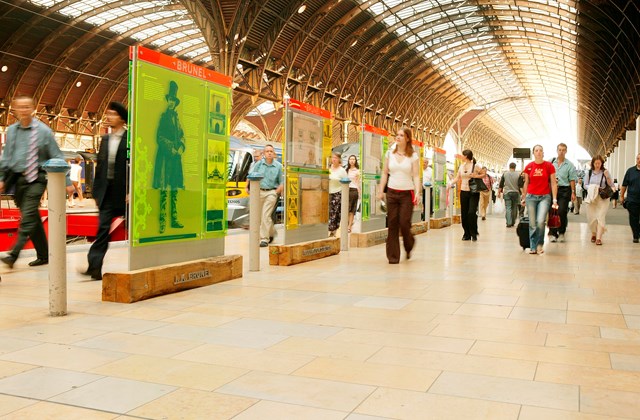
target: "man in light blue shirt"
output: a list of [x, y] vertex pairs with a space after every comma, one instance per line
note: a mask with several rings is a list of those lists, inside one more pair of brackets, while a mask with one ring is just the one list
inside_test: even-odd
[[251, 172], [260, 174], [264, 177], [260, 182], [260, 203], [262, 213], [260, 231], [260, 247], [266, 247], [272, 241], [275, 234], [275, 230], [273, 220], [271, 216], [277, 203], [279, 195], [283, 192], [283, 175], [282, 164], [275, 159], [276, 154], [272, 145], [269, 144], [264, 147], [264, 158], [254, 163]]
[[551, 161], [556, 170], [556, 177], [558, 184], [557, 200], [558, 208], [561, 224], [560, 228], [550, 228], [549, 234], [550, 242], [564, 242], [566, 229], [568, 224], [568, 206], [570, 202], [575, 201], [575, 197], [577, 176], [576, 170], [574, 164], [565, 158], [567, 150], [567, 145], [561, 142], [557, 147], [557, 157]]

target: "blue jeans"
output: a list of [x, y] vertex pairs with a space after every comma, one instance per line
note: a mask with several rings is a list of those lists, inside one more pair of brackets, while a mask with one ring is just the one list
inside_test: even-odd
[[511, 191], [504, 194], [505, 209], [505, 213], [507, 226], [513, 226], [518, 218], [518, 214], [520, 202], [520, 193]]
[[551, 204], [551, 195], [539, 195], [527, 194], [525, 199], [527, 207], [529, 219], [529, 225], [530, 247], [531, 250], [536, 250], [538, 245], [544, 245], [545, 227], [546, 220]]

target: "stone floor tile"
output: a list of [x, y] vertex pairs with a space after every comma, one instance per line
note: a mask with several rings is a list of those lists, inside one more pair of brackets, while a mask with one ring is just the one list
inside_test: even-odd
[[141, 418], [156, 419], [160, 420], [165, 419], [230, 419], [243, 412], [258, 402], [258, 400], [193, 389], [180, 388], [128, 412], [129, 415]]
[[425, 335], [409, 334], [362, 330], [351, 329], [346, 329], [331, 337], [331, 341], [336, 341], [384, 346], [402, 347], [454, 353], [467, 353], [473, 344], [474, 340]]
[[323, 380], [289, 376], [260, 372], [251, 372], [220, 388], [216, 392], [285, 403], [333, 410], [342, 411], [353, 411], [376, 387]]
[[355, 413], [399, 419], [417, 419], [428, 418], [432, 420], [469, 419], [518, 420], [519, 405], [443, 395], [385, 388], [379, 388], [356, 409]]
[[543, 333], [524, 331], [513, 331], [488, 328], [480, 329], [473, 327], [469, 327], [458, 325], [439, 325], [428, 334], [434, 336], [460, 338], [478, 340], [510, 343], [532, 345], [544, 345], [546, 340], [547, 335]]
[[300, 337], [291, 337], [269, 348], [270, 351], [330, 358], [335, 359], [343, 359], [364, 361], [370, 357], [382, 348], [382, 343], [378, 344], [373, 344], [339, 341], [340, 332], [330, 340], [324, 340]]
[[70, 345], [54, 344], [45, 343], [40, 345], [13, 352], [0, 355], [0, 360], [4, 360], [16, 362], [70, 370], [85, 371], [104, 364], [126, 357], [125, 353], [95, 349], [89, 349]]
[[205, 343], [235, 346], [249, 348], [267, 348], [289, 337], [284, 335], [265, 333], [254, 331], [250, 333], [243, 331], [227, 328], [226, 329], [179, 325], [169, 325], [151, 331], [146, 334], [151, 336]]
[[118, 361], [95, 368], [92, 372], [104, 375], [130, 379], [145, 382], [172, 385], [178, 387], [184, 387], [211, 391], [245, 374], [247, 370], [243, 369], [189, 361], [139, 355], [134, 355]]
[[289, 404], [263, 400], [255, 404], [233, 418], [233, 420], [275, 419], [293, 419], [316, 420], [343, 420], [348, 413], [339, 411]]
[[313, 338], [327, 338], [341, 331], [341, 328], [318, 325], [315, 325], [264, 320], [243, 318], [243, 319], [232, 321], [225, 324], [220, 327], [221, 330], [230, 329], [236, 331], [240, 331], [259, 332], [268, 334], [304, 337]]
[[640, 372], [640, 355], [621, 354], [615, 353], [610, 354], [611, 361], [611, 365], [613, 369], [620, 370]]
[[47, 399], [98, 380], [103, 377], [99, 375], [44, 367], [39, 367], [0, 380], [0, 393], [36, 399]]
[[534, 308], [520, 307], [515, 307], [508, 317], [511, 319], [525, 320], [536, 321], [558, 323], [564, 324], [566, 321], [566, 311], [562, 310]]
[[572, 366], [563, 364], [539, 363], [535, 378], [540, 381], [567, 384], [574, 384], [583, 387], [600, 387], [614, 390], [629, 391], [636, 393], [640, 393], [640, 372], [620, 370], [615, 370], [608, 368], [598, 368], [578, 366]]
[[38, 402], [27, 407], [13, 412], [10, 414], [2, 417], [3, 420], [22, 420], [27, 419], [50, 420], [106, 420], [119, 418], [118, 414], [111, 413], [103, 411], [94, 410], [63, 404], [48, 402]]
[[107, 377], [76, 388], [51, 398], [50, 401], [87, 408], [107, 411], [124, 414], [136, 408], [171, 392], [177, 388], [170, 386], [116, 378]]
[[567, 411], [538, 407], [528, 406], [522, 406], [518, 420], [542, 420], [540, 419], [549, 420], [622, 420], [622, 418], [617, 417], [594, 415], [596, 414], [589, 414], [573, 411]]
[[614, 390], [601, 388], [580, 387], [580, 412], [599, 414], [605, 416], [617, 416], [627, 418], [640, 418], [640, 393]]
[[429, 389], [429, 393], [471, 398], [523, 405], [529, 405], [566, 410], [573, 411], [579, 411], [579, 387], [572, 385], [564, 385], [542, 382], [473, 374], [450, 372], [443, 372]]
[[[0, 415], [4, 418], [24, 408], [37, 403], [37, 400], [0, 394]], [[24, 418], [24, 416], [20, 418]]]
[[141, 354], [153, 356], [170, 357], [201, 345], [201, 343], [182, 340], [175, 340], [164, 338], [128, 333], [115, 332], [111, 333], [106, 333], [100, 336], [75, 343], [76, 346], [81, 347], [105, 350], [118, 351], [130, 354]]

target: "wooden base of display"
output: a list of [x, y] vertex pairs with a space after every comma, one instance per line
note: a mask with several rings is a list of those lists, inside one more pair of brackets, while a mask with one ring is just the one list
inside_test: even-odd
[[452, 224], [461, 224], [461, 216], [459, 215], [453, 215], [452, 218]]
[[447, 227], [451, 225], [452, 221], [450, 217], [442, 217], [444, 218], [440, 218], [434, 219], [435, 218], [430, 219], [430, 228], [433, 229], [439, 229]]
[[119, 273], [105, 273], [102, 282], [102, 301], [125, 303], [131, 303], [153, 297], [209, 285], [242, 277], [243, 264], [241, 255], [230, 255], [210, 258]]
[[[388, 235], [387, 228], [364, 233], [350, 233], [350, 247], [357, 248], [365, 248], [385, 243]], [[412, 224], [411, 232], [416, 235], [428, 232], [429, 227], [427, 222], [417, 222]]]
[[327, 239], [305, 242], [289, 245], [275, 245], [269, 246], [269, 265], [287, 266], [315, 260], [338, 254], [340, 251], [340, 240], [337, 238], [327, 238]]

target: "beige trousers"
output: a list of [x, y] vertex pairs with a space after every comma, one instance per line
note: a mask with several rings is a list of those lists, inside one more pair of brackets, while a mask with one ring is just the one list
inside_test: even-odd
[[491, 190], [480, 191], [479, 206], [480, 217], [486, 217], [486, 211], [488, 206], [491, 199]]
[[275, 190], [266, 191], [260, 190], [260, 204], [262, 211], [261, 215], [260, 236], [260, 240], [263, 241], [269, 242], [270, 237], [275, 236], [275, 230], [272, 218], [271, 216], [277, 203], [278, 195]]

